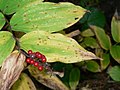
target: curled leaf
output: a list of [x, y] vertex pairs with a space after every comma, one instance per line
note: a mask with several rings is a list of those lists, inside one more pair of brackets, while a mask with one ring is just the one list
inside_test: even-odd
[[60, 80], [61, 79], [59, 79], [54, 75], [48, 74], [44, 72], [40, 72], [37, 68], [33, 66], [30, 66], [28, 67], [29, 71], [34, 78], [39, 82], [48, 87], [54, 90], [69, 90], [69, 88], [63, 84]]
[[14, 83], [19, 77], [20, 74], [24, 67], [23, 62], [24, 64], [25, 58], [25, 56], [17, 51], [13, 51], [15, 52], [11, 53], [11, 55], [7, 57], [7, 59], [3, 62], [0, 73], [0, 90], [9, 90]]
[[23, 36], [20, 40], [20, 45], [22, 49], [27, 51], [31, 49], [31, 50], [36, 51], [38, 51], [42, 53], [46, 56], [47, 60], [47, 62], [55, 62], [59, 61], [57, 62], [69, 63], [73, 63], [80, 62], [84, 60], [95, 59], [99, 59], [101, 58], [96, 57], [93, 53], [89, 52], [79, 45], [76, 41], [71, 38], [65, 36], [61, 34], [55, 33], [57, 34], [52, 34], [42, 31], [34, 31], [29, 33], [28, 33]]

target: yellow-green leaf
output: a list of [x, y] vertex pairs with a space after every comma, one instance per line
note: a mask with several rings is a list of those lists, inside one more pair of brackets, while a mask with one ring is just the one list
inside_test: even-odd
[[114, 41], [119, 42], [120, 42], [120, 20], [117, 20], [114, 16], [112, 19], [111, 26], [111, 30], [112, 36], [114, 40]]
[[54, 32], [62, 30], [65, 28], [66, 28], [72, 25], [78, 21], [79, 21], [80, 17], [81, 19], [83, 15], [84, 15], [86, 10], [83, 8], [79, 6], [76, 6], [70, 3], [52, 3], [48, 2], [40, 3], [39, 1], [34, 4], [31, 4], [33, 3], [28, 4], [20, 10], [15, 14], [14, 15], [11, 20], [10, 25], [11, 23], [12, 30], [17, 31], [25, 32], [25, 33], [36, 30], [43, 30], [49, 32]]
[[115, 60], [119, 63], [120, 63], [120, 53], [119, 55], [120, 49], [120, 45], [113, 45], [110, 50], [110, 53]]
[[49, 32], [39, 31], [34, 31], [29, 33], [28, 33], [23, 36], [20, 40], [20, 42], [21, 48], [27, 51], [31, 49], [32, 50], [35, 52], [36, 51], [38, 51], [42, 53], [46, 56], [47, 60], [47, 62], [57, 62], [57, 61], [65, 63], [73, 63], [80, 62], [84, 60], [95, 59], [100, 59], [97, 57], [92, 53], [87, 51], [82, 47], [74, 40], [71, 38], [70, 38], [58, 33], [53, 34], [47, 33]]
[[34, 84], [27, 74], [23, 73], [22, 72], [19, 78], [14, 84], [10, 90], [36, 90], [36, 88]]
[[32, 2], [32, 3], [36, 1], [42, 2], [41, 1], [43, 0], [0, 0], [0, 10], [5, 14], [10, 15], [8, 14], [13, 14], [14, 13], [20, 9], [24, 6], [27, 5], [27, 4]]
[[2, 63], [11, 52], [13, 49], [15, 45], [15, 41], [11, 33], [6, 31], [1, 31], [0, 34], [0, 66]]
[[91, 27], [94, 31], [97, 38], [99, 42], [99, 43], [103, 49], [108, 50], [109, 50], [111, 46], [111, 42], [109, 37], [102, 28], [94, 26], [91, 26]]
[[0, 30], [1, 30], [5, 23], [5, 19], [4, 16], [0, 11]]

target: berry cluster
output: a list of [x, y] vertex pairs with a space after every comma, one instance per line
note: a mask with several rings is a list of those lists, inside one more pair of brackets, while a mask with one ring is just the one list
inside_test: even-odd
[[29, 54], [27, 56], [29, 57], [26, 58], [26, 62], [33, 65], [39, 69], [41, 72], [44, 68], [46, 63], [46, 57], [42, 54], [39, 52], [34, 52], [31, 50], [29, 50], [27, 54]]

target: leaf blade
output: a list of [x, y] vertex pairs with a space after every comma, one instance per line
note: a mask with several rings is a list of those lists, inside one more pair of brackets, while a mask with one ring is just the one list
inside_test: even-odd
[[29, 5], [25, 7], [15, 14], [12, 18], [10, 23], [11, 25], [13, 30], [17, 31], [21, 31], [26, 33], [34, 30], [43, 30], [49, 32], [54, 32], [59, 31], [72, 25], [78, 21], [79, 21], [80, 17], [81, 19], [82, 17], [85, 13], [85, 9], [81, 8], [83, 7], [76, 6], [70, 3], [61, 3], [57, 4], [48, 2], [40, 3], [39, 2], [34, 5]]
[[28, 33], [21, 38], [20, 41], [21, 48], [27, 51], [30, 49], [34, 51], [38, 51], [42, 53], [47, 57], [47, 61], [50, 62], [55, 62], [59, 61], [57, 62], [69, 63], [73, 63], [80, 62], [84, 60], [95, 59], [101, 59], [97, 57], [92, 53], [87, 51], [82, 47], [74, 40], [71, 38], [65, 36], [61, 34], [55, 33], [57, 34], [51, 34], [47, 32], [41, 31], [34, 31], [29, 33]]
[[0, 33], [1, 42], [0, 43], [0, 56], [2, 56], [0, 59], [0, 66], [2, 63], [6, 58], [12, 51], [15, 45], [15, 41], [14, 38], [13, 38], [11, 33], [10, 32], [2, 31]]

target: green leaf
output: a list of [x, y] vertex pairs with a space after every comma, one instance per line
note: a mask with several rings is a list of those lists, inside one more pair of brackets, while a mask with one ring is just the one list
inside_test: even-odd
[[100, 61], [101, 63], [101, 69], [104, 70], [107, 68], [110, 63], [110, 56], [111, 55], [107, 54], [104, 53], [102, 57], [104, 59]]
[[119, 63], [120, 63], [120, 52], [119, 54], [120, 50], [120, 46], [119, 45], [115, 45], [111, 47], [110, 52], [110, 53], [115, 60]]
[[5, 19], [4, 16], [0, 11], [0, 30], [1, 30], [5, 23]]
[[84, 38], [84, 42], [87, 47], [96, 48], [100, 47], [99, 46], [97, 43], [96, 39], [95, 39], [91, 37], [86, 37], [88, 38]]
[[100, 68], [99, 64], [97, 62], [93, 61], [87, 61], [86, 64], [86, 68], [88, 71], [95, 72], [100, 72], [101, 71]]
[[80, 34], [84, 37], [87, 37], [94, 36], [94, 34], [91, 29], [87, 29], [85, 30]]
[[120, 81], [120, 66], [116, 66], [112, 67], [109, 71], [109, 74], [113, 80], [118, 81]]
[[79, 82], [80, 78], [80, 70], [77, 68], [73, 68], [70, 73], [69, 79], [69, 83], [71, 90], [76, 90], [76, 88]]
[[2, 63], [11, 52], [13, 49], [15, 45], [15, 41], [11, 33], [10, 32], [2, 31], [0, 33], [0, 40], [1, 38], [0, 43], [0, 57], [1, 55], [0, 62], [0, 66]]
[[85, 13], [85, 9], [79, 6], [76, 6], [70, 3], [54, 3], [46, 2], [42, 3], [36, 2], [36, 4], [28, 4], [20, 10], [15, 14], [14, 15], [11, 20], [10, 25], [11, 23], [12, 30], [17, 31], [25, 32], [25, 33], [36, 30], [40, 30], [44, 31], [42, 30], [49, 32], [54, 32], [62, 30], [72, 25], [78, 21], [79, 21], [80, 17], [81, 19], [82, 17]]
[[109, 50], [111, 46], [111, 42], [109, 37], [102, 28], [101, 28], [94, 26], [90, 26], [94, 31], [97, 38], [99, 42], [99, 43], [103, 49], [108, 50]]
[[24, 6], [28, 4], [29, 3], [37, 1], [41, 2], [43, 0], [11, 0], [13, 1], [9, 0], [0, 0], [0, 10], [5, 14], [10, 15], [8, 14], [13, 14], [14, 13], [20, 9]]
[[36, 88], [34, 84], [30, 78], [29, 78], [27, 74], [23, 73], [22, 72], [19, 78], [14, 84], [10, 90], [36, 90]]
[[23, 36], [20, 40], [20, 42], [21, 48], [27, 51], [31, 49], [31, 50], [36, 51], [38, 51], [44, 54], [47, 58], [47, 62], [57, 62], [57, 61], [65, 63], [73, 63], [80, 62], [84, 60], [95, 59], [100, 59], [93, 54], [93, 53], [87, 51], [82, 47], [74, 40], [71, 38], [70, 38], [58, 33], [53, 34], [47, 33], [49, 32], [39, 31], [34, 31], [29, 33], [28, 33]]
[[111, 29], [112, 36], [114, 40], [114, 41], [119, 42], [120, 42], [120, 21], [116, 19], [115, 18], [115, 17], [112, 18]]
[[91, 11], [87, 21], [88, 25], [94, 25], [100, 27], [104, 27], [105, 23], [105, 18], [104, 14], [97, 10], [92, 10], [94, 11]]

